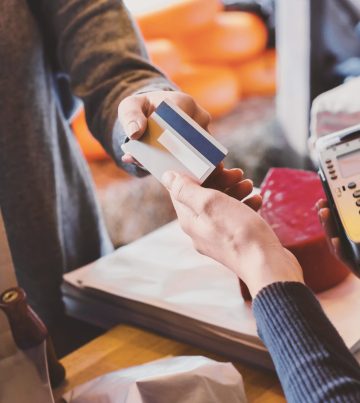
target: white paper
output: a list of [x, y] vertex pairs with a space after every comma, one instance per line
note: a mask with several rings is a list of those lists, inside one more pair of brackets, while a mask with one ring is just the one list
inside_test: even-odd
[[119, 249], [112, 254], [83, 269], [68, 273], [64, 276], [65, 280], [79, 287], [78, 279], [82, 282], [82, 286], [95, 288], [109, 293], [149, 304], [215, 325], [257, 337], [255, 324], [250, 304], [242, 301], [238, 278], [233, 273], [213, 260], [196, 252], [189, 237], [181, 230], [177, 220], [129, 245]]
[[[224, 337], [232, 338], [225, 334], [228, 329], [246, 338], [252, 347], [265, 348], [257, 335], [255, 319], [252, 313], [250, 303], [244, 302], [241, 296], [238, 278], [229, 270], [213, 260], [200, 254], [193, 248], [191, 239], [181, 230], [177, 220], [131, 244], [119, 249], [112, 254], [84, 268], [65, 275], [65, 280], [74, 285], [79, 286], [90, 287], [161, 308], [204, 322], [224, 329]], [[360, 280], [350, 274], [346, 280], [336, 287], [317, 295], [326, 313], [341, 335], [349, 348], [353, 347], [360, 337]]]
[[96, 379], [78, 387], [68, 393], [64, 397], [68, 403], [92, 403], [96, 402], [119, 403], [181, 403], [185, 402], [198, 403], [247, 403], [242, 378], [240, 374], [231, 363], [222, 363], [200, 356], [189, 356], [164, 359], [143, 365], [110, 373]]

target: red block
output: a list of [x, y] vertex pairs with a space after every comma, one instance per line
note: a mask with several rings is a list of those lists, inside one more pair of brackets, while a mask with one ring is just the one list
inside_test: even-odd
[[[261, 186], [261, 193], [263, 197], [263, 204], [260, 214], [271, 226], [283, 245], [295, 255], [303, 269], [305, 282], [314, 292], [324, 291], [340, 283], [349, 273], [349, 269], [332, 254], [328, 246], [325, 234], [318, 218], [315, 203], [321, 198], [325, 197], [319, 177], [315, 172], [283, 168], [270, 169]], [[244, 294], [242, 285], [242, 293], [245, 300], [250, 296]]]

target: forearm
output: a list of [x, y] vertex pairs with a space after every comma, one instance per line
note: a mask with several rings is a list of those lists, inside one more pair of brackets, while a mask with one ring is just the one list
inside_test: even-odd
[[[143, 89], [171, 89], [172, 85], [158, 70], [149, 63], [142, 41], [122, 1], [118, 0], [54, 0], [50, 2], [44, 2], [48, 14], [52, 21], [52, 25], [55, 32], [57, 50], [61, 68], [70, 75], [73, 92], [84, 101], [87, 122], [91, 131], [118, 163], [121, 163], [122, 152], [118, 145], [124, 140], [124, 133], [118, 130], [113, 131], [117, 115], [117, 108], [121, 100], [127, 96]], [[114, 132], [118, 137], [114, 139]]]
[[360, 367], [345, 345], [343, 341], [324, 313], [319, 303], [309, 289], [301, 283], [288, 282], [286, 283], [275, 283], [263, 289], [256, 297], [253, 303], [253, 310], [256, 318], [259, 334], [270, 352], [286, 396], [289, 402], [360, 402]]

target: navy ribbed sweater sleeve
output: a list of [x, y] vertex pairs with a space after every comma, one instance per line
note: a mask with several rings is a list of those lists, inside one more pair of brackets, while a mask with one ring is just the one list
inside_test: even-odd
[[291, 282], [275, 283], [261, 290], [253, 302], [253, 310], [257, 323], [259, 335], [269, 350], [288, 402], [337, 402], [356, 403], [360, 402], [360, 367], [346, 346], [338, 333], [324, 313], [318, 301], [309, 289], [301, 283]]

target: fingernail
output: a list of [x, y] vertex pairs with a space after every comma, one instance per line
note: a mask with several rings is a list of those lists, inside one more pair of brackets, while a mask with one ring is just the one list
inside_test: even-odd
[[140, 129], [140, 128], [137, 122], [135, 121], [131, 121], [127, 126], [126, 131], [129, 138], [130, 138], [136, 134], [137, 134]]
[[161, 180], [162, 184], [168, 189], [170, 189], [172, 185], [173, 181], [174, 181], [176, 176], [174, 172], [167, 171], [162, 175]]

